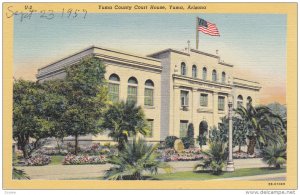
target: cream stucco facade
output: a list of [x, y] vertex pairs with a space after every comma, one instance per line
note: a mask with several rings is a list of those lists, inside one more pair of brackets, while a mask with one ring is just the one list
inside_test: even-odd
[[[154, 142], [163, 141], [167, 135], [183, 136], [186, 124], [194, 123], [195, 133], [195, 139], [199, 134], [199, 126], [201, 122], [205, 121], [209, 127], [218, 125], [220, 118], [226, 115], [228, 111], [228, 97], [232, 95], [234, 102], [234, 107], [237, 107], [237, 102], [245, 106], [250, 97], [255, 105], [259, 103], [259, 96], [260, 84], [254, 81], [250, 81], [238, 78], [233, 73], [233, 65], [222, 62], [218, 55], [211, 54], [192, 49], [183, 51], [168, 49], [147, 56], [142, 56], [105, 48], [92, 46], [84, 50], [41, 68], [38, 70], [37, 79], [42, 82], [48, 79], [65, 78], [64, 67], [69, 66], [77, 62], [81, 59], [86, 56], [92, 55], [101, 59], [106, 66], [106, 72], [105, 77], [108, 82], [118, 86], [115, 91], [119, 100], [126, 100], [128, 97], [129, 86], [134, 85], [137, 97], [137, 104], [143, 107], [147, 119], [152, 122], [152, 136], [145, 139]], [[96, 141], [111, 140], [105, 135], [87, 136], [80, 138], [81, 140], [92, 141]], [[151, 98], [150, 104], [146, 98], [145, 91], [148, 86], [150, 80]], [[134, 77], [136, 83], [132, 84], [129, 80]], [[116, 79], [111, 79], [113, 75]]]

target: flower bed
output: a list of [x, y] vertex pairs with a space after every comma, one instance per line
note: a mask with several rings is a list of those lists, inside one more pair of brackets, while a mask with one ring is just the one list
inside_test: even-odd
[[85, 155], [79, 155], [77, 156], [72, 154], [68, 154], [64, 159], [62, 163], [62, 164], [67, 165], [76, 165], [93, 164], [105, 164], [107, 161], [106, 156], [102, 155], [93, 156]]
[[51, 157], [46, 155], [38, 154], [34, 156], [33, 156], [30, 158], [26, 160], [25, 161], [25, 165], [30, 166], [41, 166], [48, 165], [51, 161]]
[[261, 157], [259, 153], [255, 153], [252, 155], [248, 154], [245, 152], [233, 152], [233, 158], [236, 159], [244, 159], [253, 158], [257, 158]]
[[206, 157], [204, 154], [202, 154], [200, 149], [198, 148], [189, 148], [191, 149], [186, 149], [181, 152], [182, 153], [177, 153], [174, 149], [170, 149], [160, 150], [158, 151], [161, 157], [161, 161], [162, 160], [166, 162], [173, 161], [191, 161], [200, 160]]
[[57, 150], [59, 149], [53, 148], [42, 148], [40, 149], [35, 153], [37, 153], [47, 155], [67, 155], [68, 153], [69, 152], [65, 149]]
[[110, 148], [106, 146], [101, 146], [100, 144], [96, 143], [94, 144], [93, 144], [87, 147], [83, 148], [81, 148], [81, 153], [91, 155], [97, 156], [100, 155], [113, 155], [117, 152], [116, 151], [113, 147], [111, 148]]

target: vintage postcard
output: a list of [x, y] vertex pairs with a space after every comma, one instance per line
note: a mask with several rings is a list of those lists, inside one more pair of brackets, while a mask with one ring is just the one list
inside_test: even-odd
[[3, 9], [3, 189], [279, 189], [292, 194], [297, 187], [298, 160], [297, 148], [297, 3], [13, 3], [5, 2]]

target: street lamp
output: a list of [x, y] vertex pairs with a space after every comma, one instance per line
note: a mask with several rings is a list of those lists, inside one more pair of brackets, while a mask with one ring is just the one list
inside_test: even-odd
[[234, 166], [232, 154], [233, 149], [232, 144], [232, 133], [233, 129], [232, 124], [232, 117], [233, 103], [233, 99], [232, 95], [229, 95], [228, 98], [228, 109], [229, 107], [228, 111], [229, 125], [228, 140], [229, 144], [229, 154], [227, 164], [226, 171], [231, 172], [235, 171], [234, 170]]

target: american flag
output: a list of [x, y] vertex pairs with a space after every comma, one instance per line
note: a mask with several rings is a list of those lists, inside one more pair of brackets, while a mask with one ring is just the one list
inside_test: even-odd
[[216, 25], [200, 18], [198, 18], [198, 31], [200, 31], [206, 34], [213, 36], [220, 36], [219, 32]]

